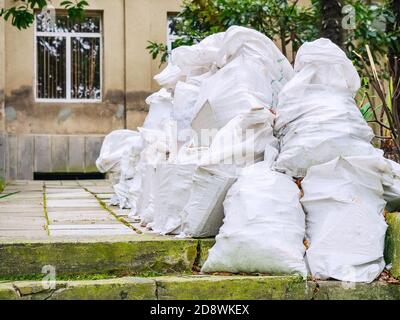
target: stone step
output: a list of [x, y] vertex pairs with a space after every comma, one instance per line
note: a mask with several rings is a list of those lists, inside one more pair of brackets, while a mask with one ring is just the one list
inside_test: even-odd
[[121, 276], [150, 274], [159, 275], [191, 273], [193, 268], [201, 266], [209, 249], [213, 244], [214, 240], [177, 239], [173, 237], [163, 237], [150, 234], [131, 234], [124, 236], [110, 236], [92, 237], [83, 239], [71, 237], [69, 239], [53, 237], [48, 240], [10, 240], [2, 239], [0, 243], [0, 279], [14, 279], [24, 277], [41, 276], [43, 266], [53, 266], [59, 276], [93, 275], [100, 274]]
[[6, 282], [0, 283], [0, 300], [396, 300], [400, 299], [400, 286], [381, 282], [375, 282], [371, 284], [361, 284], [351, 285], [346, 283], [329, 281], [321, 282], [307, 282], [297, 277], [284, 277], [216, 276], [169, 276], [165, 277], [133, 278], [129, 277], [103, 280], [69, 281], [57, 281], [48, 289], [52, 283], [44, 281]]

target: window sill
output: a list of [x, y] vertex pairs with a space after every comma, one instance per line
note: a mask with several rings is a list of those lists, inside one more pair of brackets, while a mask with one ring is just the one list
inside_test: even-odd
[[92, 104], [100, 103], [104, 102], [100, 99], [35, 99], [35, 103], [54, 103], [73, 104]]

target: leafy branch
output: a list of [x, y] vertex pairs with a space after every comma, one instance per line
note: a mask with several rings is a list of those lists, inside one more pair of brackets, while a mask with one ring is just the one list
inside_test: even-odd
[[[48, 5], [50, 1], [48, 0], [20, 0], [13, 6], [8, 8], [4, 8], [0, 9], [0, 18], [2, 17], [6, 21], [11, 20], [12, 25], [16, 27], [20, 30], [29, 28], [33, 24], [35, 17], [35, 11], [45, 9]], [[69, 17], [74, 21], [81, 21], [84, 17], [84, 10], [90, 4], [84, 0], [75, 0], [73, 1], [62, 1], [61, 4], [62, 7], [67, 10]]]

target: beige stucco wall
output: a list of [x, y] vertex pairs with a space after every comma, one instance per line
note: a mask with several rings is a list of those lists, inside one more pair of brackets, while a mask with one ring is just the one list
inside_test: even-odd
[[[4, 32], [4, 23], [3, 19], [0, 19], [0, 133], [4, 131], [5, 129], [5, 125], [4, 104], [4, 92], [5, 72], [5, 51], [4, 43], [5, 45]], [[0, 0], [0, 9], [4, 7], [4, 0]]]
[[[7, 22], [5, 29], [5, 41], [6, 79], [5, 83], [6, 131], [13, 134], [102, 134], [124, 127], [125, 103], [128, 107], [127, 127], [133, 129], [142, 124], [145, 114], [142, 110], [146, 109], [144, 101], [146, 96], [157, 87], [152, 80], [153, 76], [159, 72], [158, 63], [152, 60], [146, 49], [148, 40], [166, 41], [166, 26], [167, 12], [179, 10], [180, 0], [91, 0], [89, 9], [103, 11], [103, 101], [99, 103], [85, 103], [81, 104], [61, 103], [36, 103], [34, 96], [34, 28], [20, 31]], [[60, 1], [53, 1], [54, 6], [58, 9]], [[14, 0], [6, 0], [6, 5], [12, 5]]]
[[[144, 111], [147, 107], [144, 101], [147, 96], [158, 88], [153, 79], [154, 75], [160, 72], [159, 66], [160, 62], [153, 60], [146, 49], [149, 40], [166, 43], [167, 33], [167, 12], [178, 12], [180, 7], [181, 0], [148, 0], [144, 1], [132, 0], [126, 0], [126, 27], [127, 35], [126, 39], [127, 67], [126, 71], [127, 87], [127, 117], [128, 127], [135, 127], [141, 125], [146, 115]], [[132, 21], [136, 21], [141, 23], [132, 23]]]

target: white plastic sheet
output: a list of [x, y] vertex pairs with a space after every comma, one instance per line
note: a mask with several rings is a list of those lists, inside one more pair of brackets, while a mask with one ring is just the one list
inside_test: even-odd
[[301, 184], [305, 194], [301, 201], [306, 212], [307, 222], [307, 236], [310, 246], [306, 254], [309, 267], [313, 276], [319, 279], [333, 278], [338, 280], [354, 282], [371, 282], [376, 279], [386, 266], [383, 256], [385, 237], [387, 227], [383, 214], [386, 203], [383, 199], [383, 183], [389, 178], [390, 168], [385, 160], [379, 156], [361, 156], [359, 157], [340, 157], [330, 162], [310, 168], [306, 177]]
[[367, 155], [376, 154], [375, 150], [370, 143], [374, 135], [358, 109], [353, 98], [360, 85], [360, 80], [354, 67], [343, 51], [329, 40], [325, 39], [320, 39], [313, 42], [304, 44], [298, 52], [295, 65], [296, 76], [280, 92], [275, 129], [280, 139], [280, 154], [276, 166], [276, 170], [298, 177], [303, 177], [311, 166], [328, 162], [339, 156]]
[[272, 171], [270, 162], [262, 162], [253, 166], [245, 168], [237, 181], [230, 190], [224, 203], [225, 214], [224, 223], [216, 240], [215, 246], [210, 250], [208, 258], [202, 269], [203, 272], [217, 272], [215, 271], [279, 274], [299, 274], [305, 277], [307, 273], [304, 258], [305, 247], [303, 243], [305, 232], [305, 217], [299, 200], [300, 196], [300, 191], [290, 176]]

